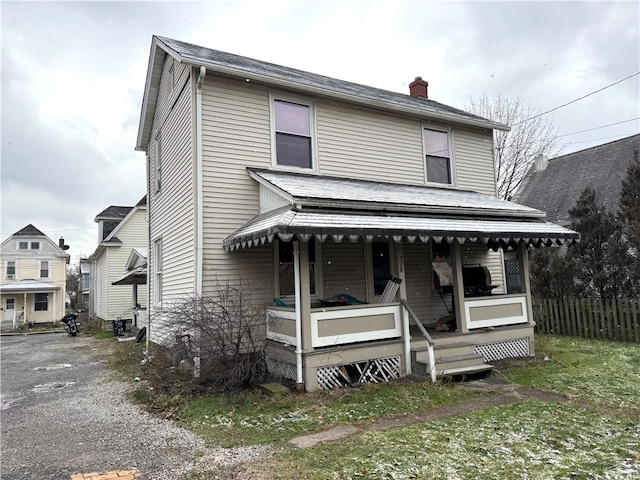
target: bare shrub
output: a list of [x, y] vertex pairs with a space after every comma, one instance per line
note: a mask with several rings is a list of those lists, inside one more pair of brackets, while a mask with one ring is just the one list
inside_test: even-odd
[[175, 333], [176, 341], [172, 347], [176, 361], [188, 359], [191, 363], [197, 381], [224, 390], [236, 389], [256, 385], [265, 379], [267, 372], [264, 354], [266, 339], [266, 307], [260, 286], [256, 286], [246, 281], [241, 281], [237, 284], [215, 282], [212, 295], [202, 296], [195, 295], [178, 302], [164, 312], [162, 322]]

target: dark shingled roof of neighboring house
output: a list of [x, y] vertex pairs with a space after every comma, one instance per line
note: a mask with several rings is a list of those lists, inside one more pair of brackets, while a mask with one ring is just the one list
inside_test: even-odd
[[105, 220], [105, 219], [114, 220], [120, 220], [124, 219], [127, 215], [134, 207], [128, 206], [109, 206], [104, 210], [97, 215], [94, 221]]
[[569, 225], [570, 220], [568, 211], [572, 208], [585, 188], [589, 186], [594, 188], [607, 211], [614, 212], [619, 209], [621, 183], [636, 151], [640, 150], [640, 133], [626, 138], [551, 159], [545, 169], [536, 172], [535, 164], [531, 167], [513, 200], [518, 203], [546, 212], [548, 221], [562, 225]]
[[30, 224], [13, 234], [15, 235], [12, 236], [46, 236], [45, 234], [31, 224]]

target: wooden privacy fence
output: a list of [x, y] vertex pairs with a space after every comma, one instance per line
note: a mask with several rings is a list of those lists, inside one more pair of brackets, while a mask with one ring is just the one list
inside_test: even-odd
[[613, 299], [609, 300], [595, 299], [577, 299], [573, 298], [555, 299], [543, 299], [533, 298], [534, 319], [539, 332], [578, 336], [588, 338], [640, 342], [640, 301], [629, 299]]

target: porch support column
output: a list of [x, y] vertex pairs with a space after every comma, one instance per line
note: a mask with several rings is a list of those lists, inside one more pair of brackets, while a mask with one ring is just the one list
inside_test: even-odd
[[[57, 297], [55, 289], [53, 292], [53, 310], [52, 314], [53, 316], [52, 321], [55, 325], [57, 322]], [[62, 299], [63, 304], [64, 306], [65, 299]]]
[[399, 277], [402, 281], [399, 288], [400, 299], [407, 299], [407, 292], [405, 275], [406, 275], [405, 269], [404, 256], [403, 246], [401, 242], [395, 244], [396, 257], [396, 261], [398, 266]]
[[[296, 310], [299, 309], [300, 321], [299, 341], [298, 343], [301, 365], [305, 365], [304, 354], [313, 351], [311, 329], [311, 305], [308, 242], [294, 241], [294, 252], [299, 251], [299, 278], [296, 287]], [[302, 376], [303, 380], [302, 384], [298, 381], [297, 390], [303, 390], [312, 391], [317, 389], [317, 375], [315, 369], [305, 368]]]
[[460, 333], [468, 333], [465, 308], [464, 295], [463, 273], [462, 272], [463, 261], [462, 248], [456, 239], [453, 242], [453, 294], [455, 306], [455, 312], [457, 324], [457, 328], [456, 331]]
[[[409, 315], [403, 305], [400, 309], [402, 322], [402, 333], [404, 345], [404, 374], [409, 376], [412, 372], [411, 363], [410, 340], [411, 342]], [[404, 257], [403, 244], [399, 242], [395, 244], [396, 258], [398, 269], [398, 276], [402, 281], [399, 288], [400, 300], [406, 300], [407, 298], [406, 276]]]
[[[529, 272], [529, 266], [528, 251], [526, 243], [523, 241], [518, 242], [518, 254], [517, 256], [521, 281], [526, 299], [527, 316], [529, 325], [535, 326], [535, 320], [533, 316], [532, 300], [531, 295], [531, 288]], [[534, 340], [532, 336], [529, 340], [529, 352], [532, 357], [535, 353]]]
[[136, 280], [134, 278], [133, 283], [133, 315], [134, 317], [133, 322], [135, 327], [139, 327], [138, 322], [138, 313], [137, 309], [138, 301], [137, 303], [138, 295], [138, 285]]
[[27, 294], [25, 291], [23, 301], [23, 314], [24, 312], [23, 319], [23, 320], [26, 324], [27, 320]]

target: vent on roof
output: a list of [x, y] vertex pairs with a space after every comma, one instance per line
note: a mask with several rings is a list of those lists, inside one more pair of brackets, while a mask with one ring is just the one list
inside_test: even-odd
[[547, 166], [549, 162], [548, 157], [542, 154], [537, 155], [534, 160], [536, 172], [540, 172], [546, 169]]

